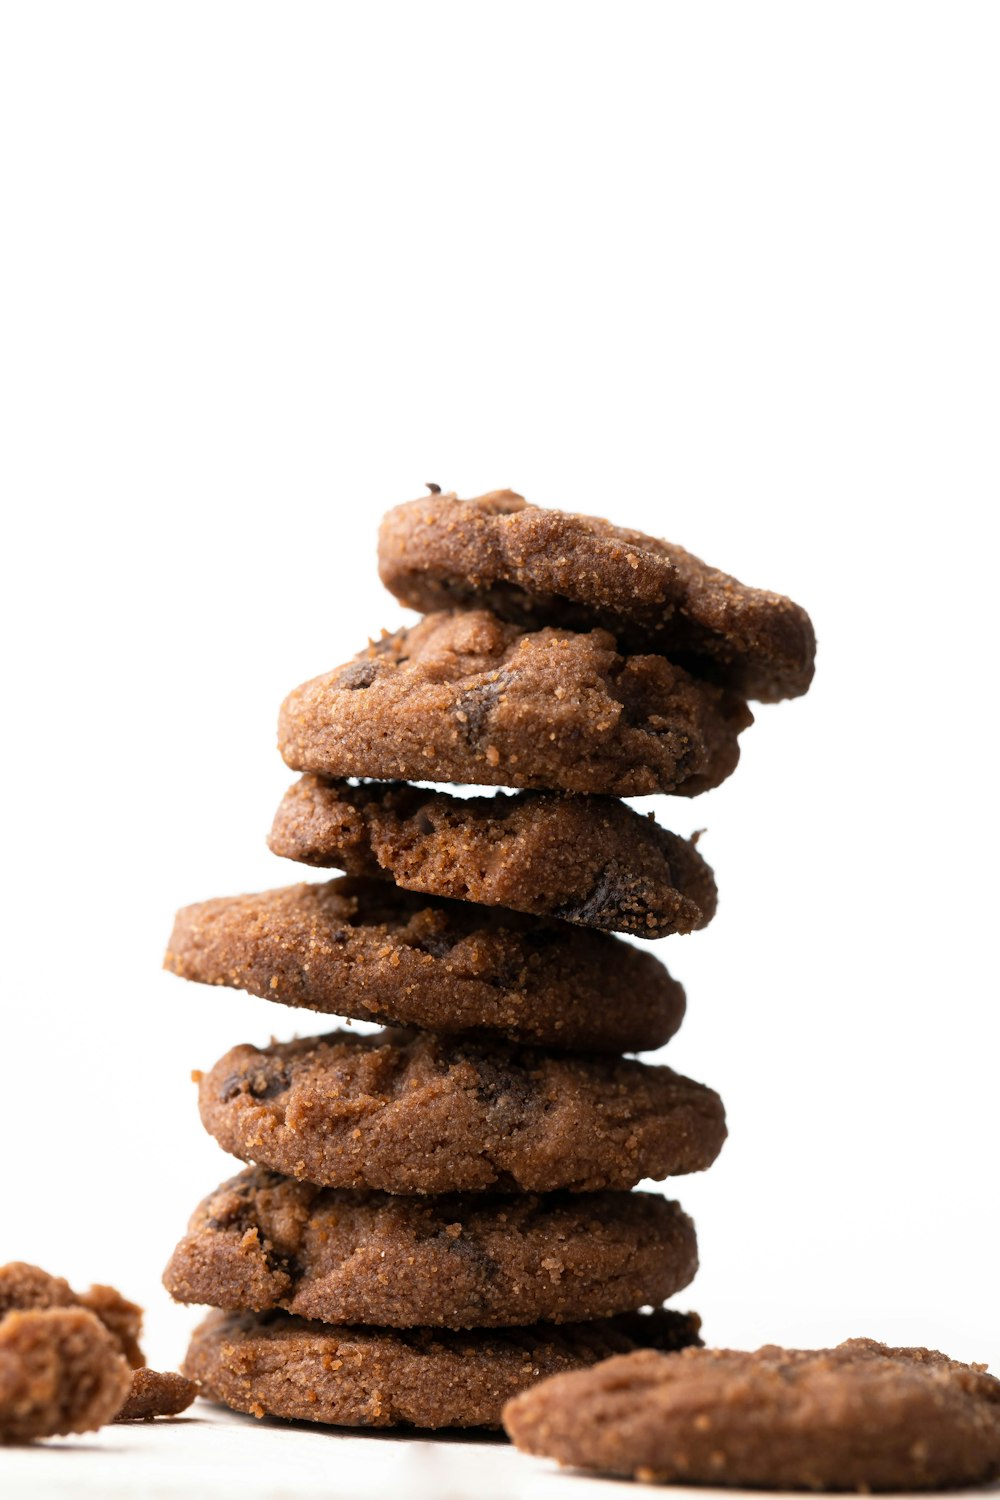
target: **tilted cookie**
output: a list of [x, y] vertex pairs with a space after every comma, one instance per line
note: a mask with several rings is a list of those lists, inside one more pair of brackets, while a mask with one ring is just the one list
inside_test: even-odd
[[874, 1491], [935, 1489], [980, 1483], [1000, 1476], [1000, 1382], [979, 1366], [964, 1365], [924, 1348], [890, 1348], [868, 1339], [853, 1339], [830, 1350], [787, 1350], [769, 1346], [752, 1353], [703, 1348], [666, 1356], [642, 1352], [614, 1358], [581, 1374], [562, 1375], [516, 1398], [504, 1411], [504, 1425], [517, 1447], [580, 1468], [645, 1480], [772, 1489]]
[[697, 1316], [662, 1310], [613, 1319], [554, 1327], [546, 1325], [460, 1333], [428, 1329], [392, 1330], [332, 1326], [279, 1313], [251, 1314], [214, 1313], [195, 1331], [184, 1364], [184, 1373], [199, 1384], [201, 1395], [256, 1417], [272, 1416], [353, 1427], [499, 1427], [501, 1410], [509, 1398], [546, 1376], [592, 1364], [618, 1352], [648, 1346], [672, 1350], [699, 1342]]
[[372, 1188], [402, 1194], [495, 1189], [505, 1192], [591, 1191], [630, 1188], [646, 1177], [657, 1179], [708, 1168], [720, 1150], [726, 1134], [723, 1104], [715, 1092], [666, 1068], [621, 1058], [549, 1054], [498, 1042], [487, 1045], [444, 1040], [432, 1034], [389, 1031], [361, 1037], [342, 1032], [259, 1048], [245, 1044], [231, 1049], [208, 1073], [196, 1075], [204, 1127], [234, 1156], [323, 1186]]
[[320, 1188], [253, 1167], [223, 1184], [200, 1204], [164, 1272], [164, 1284], [176, 1300], [238, 1311], [284, 1310], [323, 1322], [401, 1327], [428, 1326], [460, 1329], [596, 1319], [662, 1302], [690, 1283], [698, 1266], [694, 1225], [677, 1204], [655, 1194], [615, 1192], [511, 1196], [449, 1194], [420, 1199], [367, 1191]]
[[235, 987], [281, 1003], [366, 1020], [411, 1025], [443, 1033], [492, 1033], [563, 1049], [621, 1052], [659, 1047], [678, 1029], [684, 1013], [684, 990], [652, 955], [607, 934], [581, 931], [560, 922], [405, 892], [384, 881], [348, 878], [196, 904], [178, 912], [164, 966], [187, 980]]
[[672, 792], [693, 796], [722, 782], [735, 768], [739, 757], [738, 736], [753, 720], [744, 700], [726, 689], [698, 680], [660, 655], [620, 656], [612, 636], [602, 629], [583, 634], [555, 628], [528, 633], [484, 610], [437, 613], [368, 647], [351, 662], [294, 690], [283, 703], [279, 720], [279, 748], [289, 767], [328, 776], [441, 781], [628, 796]]
[[614, 798], [532, 792], [463, 798], [400, 783], [364, 782], [358, 785], [307, 774], [287, 790], [276, 816], [268, 843], [274, 853], [309, 865], [346, 869], [349, 875], [387, 878], [407, 889], [560, 919], [591, 928], [623, 932], [649, 939], [703, 928], [715, 913], [717, 894], [712, 872], [693, 845]]
[[748, 698], [772, 701], [805, 693], [814, 674], [815, 636], [808, 614], [788, 598], [743, 584], [676, 545], [596, 518], [531, 506], [512, 491], [499, 491], [463, 502], [452, 494], [435, 494], [397, 506], [384, 517], [379, 534], [379, 570], [385, 586], [405, 604], [426, 612], [462, 605], [485, 606], [504, 618], [531, 630], [549, 624], [581, 631], [600, 625], [614, 634], [622, 651], [665, 653], [699, 675], [727, 684]]

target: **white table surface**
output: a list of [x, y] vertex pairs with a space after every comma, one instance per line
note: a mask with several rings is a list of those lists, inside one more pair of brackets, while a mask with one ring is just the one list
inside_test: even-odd
[[[134, 1497], [139, 1500], [208, 1500], [222, 1496], [248, 1500], [289, 1500], [322, 1496], [337, 1500], [519, 1500], [603, 1500], [651, 1493], [630, 1483], [589, 1478], [520, 1454], [502, 1440], [461, 1436], [433, 1439], [332, 1429], [238, 1416], [199, 1400], [182, 1418], [104, 1428], [95, 1434], [0, 1450], [0, 1495], [5, 1500], [67, 1500], [71, 1497]], [[717, 1500], [748, 1492], [670, 1489], [670, 1493], [692, 1500]], [[974, 1493], [999, 1495], [1000, 1484]]]

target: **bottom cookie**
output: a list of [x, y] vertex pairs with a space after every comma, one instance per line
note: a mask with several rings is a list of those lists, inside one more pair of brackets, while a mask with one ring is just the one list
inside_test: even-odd
[[454, 1427], [499, 1427], [504, 1403], [539, 1380], [641, 1348], [669, 1351], [700, 1343], [698, 1316], [664, 1309], [582, 1324], [550, 1325], [461, 1333], [422, 1329], [402, 1331], [331, 1326], [281, 1313], [235, 1315], [214, 1312], [194, 1333], [182, 1370], [204, 1396], [256, 1417], [273, 1416], [345, 1426], [441, 1428]]
[[751, 1488], [872, 1492], [939, 1489], [981, 1483], [1000, 1476], [1000, 1382], [979, 1366], [965, 1365], [923, 1348], [890, 1348], [868, 1339], [853, 1339], [830, 1350], [787, 1350], [769, 1346], [752, 1353], [698, 1348], [664, 1358], [645, 1350], [557, 1378], [520, 1395], [504, 1411], [504, 1426], [518, 1448], [585, 1470], [651, 1481]]

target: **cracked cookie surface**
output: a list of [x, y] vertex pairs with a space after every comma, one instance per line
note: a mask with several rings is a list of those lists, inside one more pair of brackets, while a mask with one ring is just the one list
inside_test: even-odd
[[402, 1194], [495, 1189], [504, 1192], [592, 1191], [630, 1188], [646, 1177], [657, 1179], [706, 1169], [721, 1150], [726, 1132], [723, 1104], [714, 1091], [666, 1068], [621, 1058], [551, 1054], [509, 1044], [447, 1041], [430, 1033], [386, 1032], [361, 1037], [342, 1032], [259, 1048], [244, 1043], [224, 1055], [208, 1073], [197, 1075], [202, 1122], [225, 1150], [242, 1159], [318, 1185], [371, 1188]]

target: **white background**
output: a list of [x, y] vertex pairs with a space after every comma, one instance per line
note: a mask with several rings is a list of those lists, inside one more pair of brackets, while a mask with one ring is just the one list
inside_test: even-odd
[[682, 834], [701, 826], [723, 898], [711, 928], [657, 949], [689, 989], [689, 1016], [668, 1060], [721, 1089], [732, 1133], [717, 1169], [676, 1185], [700, 1225], [703, 1269], [690, 1295], [711, 1341], [812, 1343], [864, 1333], [1000, 1362], [997, 1292], [996, 677], [995, 588], [1000, 315], [998, 12], [991, 4], [252, 4], [33, 4], [0, 12], [2, 491], [4, 523], [2, 1194], [0, 1256], [32, 1259], [80, 1283], [111, 1279], [149, 1307], [153, 1359], [177, 1361], [192, 1314], [170, 1308], [157, 1277], [195, 1202], [232, 1168], [199, 1126], [190, 1074], [235, 1043], [309, 1028], [309, 1018], [243, 995], [188, 986], [158, 970], [175, 906], [297, 879], [263, 844], [288, 775], [273, 746], [282, 695], [404, 617], [374, 573], [377, 518], [432, 480], [465, 495], [510, 484], [538, 503], [599, 514], [676, 540], [750, 582], [788, 592], [811, 609], [820, 639], [818, 677], [807, 699], [760, 711], [732, 781], [698, 801], [643, 801]]

